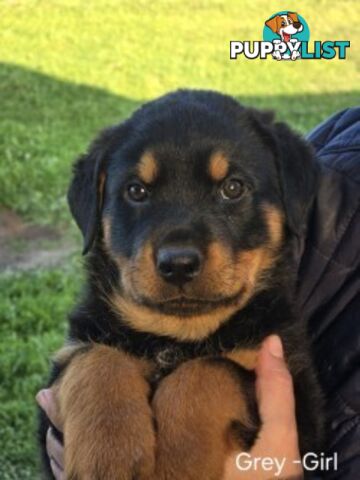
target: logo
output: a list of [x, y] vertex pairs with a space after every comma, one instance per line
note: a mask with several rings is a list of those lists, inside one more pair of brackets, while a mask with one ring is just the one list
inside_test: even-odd
[[322, 59], [329, 60], [337, 58], [342, 60], [346, 58], [346, 51], [350, 46], [350, 41], [346, 40], [338, 40], [334, 41], [328, 40], [324, 42], [317, 40], [310, 44], [310, 31], [307, 23], [303, 17], [296, 12], [280, 11], [265, 21], [263, 31], [263, 41], [230, 41], [230, 59], [234, 60], [242, 55], [249, 59], [254, 59], [256, 58], [265, 59], [270, 56], [276, 60], [290, 60], [294, 61], [300, 59]]
[[[277, 46], [272, 53], [273, 58], [277, 60], [289, 60], [287, 59], [295, 60], [301, 57], [300, 50], [294, 48], [290, 50], [291, 46], [295, 46], [298, 42], [309, 42], [310, 32], [307, 24], [303, 17], [294, 12], [281, 12], [276, 14], [266, 21], [263, 30], [263, 40], [266, 42], [270, 42]], [[283, 44], [281, 48], [279, 44]]]

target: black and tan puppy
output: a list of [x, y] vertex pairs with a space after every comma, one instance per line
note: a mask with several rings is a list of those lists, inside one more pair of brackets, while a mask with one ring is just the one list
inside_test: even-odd
[[[295, 273], [292, 248], [294, 237], [303, 235], [307, 213], [313, 200], [317, 171], [308, 145], [283, 124], [273, 122], [272, 115], [243, 107], [229, 97], [213, 92], [184, 90], [169, 94], [142, 107], [122, 124], [105, 130], [76, 164], [69, 194], [71, 211], [84, 236], [88, 275], [85, 294], [71, 317], [67, 345], [58, 354], [50, 381], [56, 385], [57, 399], [64, 426], [66, 479], [71, 480], [220, 480], [226, 455], [232, 450], [249, 449], [255, 440], [260, 424], [254, 397], [254, 368], [260, 343], [268, 334], [277, 333], [282, 337], [288, 363], [294, 378], [301, 451], [316, 451], [321, 444], [322, 429], [321, 397], [311, 364], [304, 324], [296, 312], [294, 299]], [[42, 443], [49, 422], [42, 417]]]

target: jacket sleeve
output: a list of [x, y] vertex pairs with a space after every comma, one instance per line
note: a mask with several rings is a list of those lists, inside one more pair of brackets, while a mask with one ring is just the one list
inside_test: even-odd
[[[337, 317], [333, 327], [323, 338], [318, 347], [317, 355], [323, 356], [323, 368], [327, 371], [322, 373], [322, 380], [326, 388], [327, 400], [329, 443], [328, 454], [337, 456], [337, 469], [324, 472], [324, 478], [328, 480], [358, 480], [360, 476], [360, 401], [359, 334], [353, 334], [359, 327], [360, 295], [357, 295]], [[336, 364], [337, 357], [340, 357], [340, 366]], [[340, 354], [335, 354], [336, 350]]]
[[327, 402], [328, 430], [328, 454], [337, 454], [338, 465], [336, 470], [324, 471], [322, 478], [329, 480], [360, 480], [360, 474], [360, 206], [360, 108], [351, 108], [335, 115], [314, 130], [308, 137], [315, 149], [322, 171], [321, 180], [309, 224], [308, 234], [303, 246], [299, 270], [298, 302], [304, 316], [308, 322], [314, 357]]

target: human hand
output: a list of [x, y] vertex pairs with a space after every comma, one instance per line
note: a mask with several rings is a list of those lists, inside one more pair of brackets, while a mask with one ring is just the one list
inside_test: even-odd
[[[256, 371], [256, 394], [262, 426], [257, 440], [254, 446], [241, 463], [241, 470], [237, 465], [240, 461], [237, 453], [232, 455], [226, 460], [224, 480], [268, 480], [272, 478], [299, 480], [303, 478], [303, 471], [300, 460], [295, 412], [295, 402], [292, 378], [285, 362], [280, 337], [271, 334], [263, 343], [259, 355]], [[265, 458], [277, 459], [277, 463], [273, 463], [270, 470], [270, 462], [263, 463]], [[255, 458], [260, 459], [255, 464]]]
[[[65, 480], [64, 471], [64, 448], [61, 442], [56, 438], [52, 427], [50, 427], [47, 432], [46, 439], [46, 449], [50, 462], [51, 469], [56, 480]], [[52, 387], [48, 389], [44, 389], [38, 392], [36, 396], [36, 400], [39, 405], [46, 414], [51, 423], [55, 426], [57, 430], [62, 431], [62, 425], [58, 413], [54, 396], [54, 391]]]

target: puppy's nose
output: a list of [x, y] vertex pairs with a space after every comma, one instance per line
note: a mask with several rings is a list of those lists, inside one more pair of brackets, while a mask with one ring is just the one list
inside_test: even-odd
[[301, 23], [299, 22], [294, 22], [293, 24], [294, 28], [299, 29], [301, 25]]
[[156, 257], [156, 267], [161, 276], [168, 282], [180, 285], [190, 281], [199, 274], [202, 263], [202, 256], [200, 251], [194, 247], [166, 246], [159, 248]]

